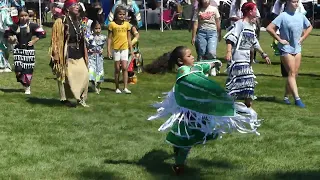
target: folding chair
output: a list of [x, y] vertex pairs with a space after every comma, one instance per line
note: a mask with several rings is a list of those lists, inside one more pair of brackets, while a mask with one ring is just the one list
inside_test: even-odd
[[192, 24], [190, 23], [192, 19], [193, 8], [192, 10], [193, 6], [191, 5], [185, 5], [184, 7], [183, 5], [182, 13], [179, 15], [178, 20], [179, 23], [177, 23], [180, 28], [181, 29], [186, 26], [186, 27], [190, 28], [188, 27]]
[[171, 12], [173, 12], [169, 9], [163, 11], [163, 16], [161, 20], [162, 20], [164, 25], [164, 29], [172, 30], [172, 26], [171, 25], [174, 20], [175, 16], [176, 16], [176, 12], [175, 11], [173, 15], [171, 15]]

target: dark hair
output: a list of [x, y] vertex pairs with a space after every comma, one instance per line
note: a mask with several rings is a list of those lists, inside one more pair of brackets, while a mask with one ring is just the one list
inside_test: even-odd
[[130, 17], [130, 24], [136, 27], [137, 28], [138, 27], [138, 23], [135, 15], [133, 11], [128, 11], [128, 17]]
[[241, 9], [240, 5], [241, 7], [241, 0], [236, 0], [235, 4], [236, 10], [240, 10]]
[[102, 7], [102, 6], [101, 2], [97, 1], [93, 3], [92, 6], [93, 7], [99, 6]]
[[179, 58], [182, 59], [185, 54], [186, 49], [188, 49], [187, 47], [183, 46], [178, 46], [171, 52], [164, 53], [163, 55], [159, 57], [150, 64], [147, 65], [144, 69], [147, 73], [154, 74], [170, 72], [173, 72], [175, 67], [175, 65], [180, 66], [182, 65], [177, 63]]
[[90, 27], [91, 27], [91, 31], [95, 31], [94, 30], [97, 24], [98, 25], [99, 24], [100, 25], [102, 24], [98, 21], [96, 20], [94, 21], [93, 21]]
[[119, 12], [120, 14], [120, 11], [125, 11], [126, 13], [126, 8], [120, 5], [121, 6], [118, 6], [115, 10], [114, 17], [114, 19], [115, 21], [118, 15]]
[[203, 8], [203, 4], [202, 0], [197, 0], [198, 2], [198, 9]]
[[19, 17], [21, 12], [27, 12], [25, 13], [29, 14], [28, 11], [29, 10], [25, 7], [22, 7], [18, 9], [18, 15]]

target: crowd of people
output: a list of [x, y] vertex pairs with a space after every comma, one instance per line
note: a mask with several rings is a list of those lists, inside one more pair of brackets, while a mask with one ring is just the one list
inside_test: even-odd
[[[197, 0], [194, 7], [191, 43], [196, 47], [197, 59], [192, 55], [190, 48], [183, 46], [179, 46], [144, 67], [147, 73], [164, 73], [168, 71], [177, 71], [176, 82], [172, 90], [167, 95], [165, 100], [155, 105], [158, 109], [157, 114], [148, 118], [151, 120], [171, 115], [169, 119], [159, 128], [160, 132], [171, 128], [166, 140], [173, 146], [175, 159], [173, 169], [176, 174], [182, 174], [187, 156], [194, 145], [215, 139], [223, 134], [235, 130], [244, 133], [253, 133], [258, 134], [257, 129], [261, 124], [256, 112], [252, 108], [252, 103], [255, 98], [254, 91], [256, 84], [254, 72], [251, 68], [257, 51], [268, 65], [272, 62], [259, 44], [259, 12], [254, 1], [250, 0], [234, 0], [231, 5], [230, 16], [232, 24], [227, 30], [226, 36], [222, 37], [220, 24], [221, 20], [220, 14], [216, 5], [211, 5], [209, 0]], [[108, 57], [114, 60], [115, 93], [122, 93], [131, 94], [127, 83], [135, 83], [134, 67], [141, 68], [142, 64], [141, 54], [138, 46], [140, 21], [137, 17], [135, 12], [125, 4], [117, 4], [112, 10], [108, 20], [108, 35], [101, 34], [101, 29], [105, 22], [101, 15], [101, 4], [94, 2], [93, 7], [97, 9], [96, 14], [89, 19], [84, 7], [79, 4], [77, 0], [66, 0], [63, 5], [63, 13], [56, 17], [52, 30], [51, 43], [51, 60], [50, 64], [57, 79], [61, 103], [69, 107], [74, 107], [78, 104], [85, 107], [89, 107], [86, 103], [89, 88], [99, 94], [101, 90], [101, 84], [104, 80], [103, 55], [104, 46], [107, 45]], [[284, 70], [287, 74], [284, 98], [284, 104], [290, 104], [289, 95], [293, 95], [296, 107], [305, 107], [298, 93], [296, 78], [299, 70], [301, 59], [301, 45], [311, 32], [312, 26], [301, 10], [299, 0], [278, 0], [278, 4], [274, 6], [278, 15], [266, 28], [268, 32], [277, 42], [277, 47]], [[31, 84], [33, 72], [35, 65], [35, 53], [34, 46], [40, 39], [45, 37], [45, 32], [38, 24], [30, 22], [28, 11], [22, 7], [18, 9], [18, 22], [7, 23], [8, 27], [3, 34], [3, 44], [8, 43], [13, 44], [14, 69], [17, 80], [25, 89], [25, 94], [31, 94]], [[218, 42], [224, 39], [226, 43], [227, 79], [224, 88], [207, 76], [213, 68], [220, 68], [221, 62], [215, 61]], [[122, 74], [124, 85], [120, 88], [120, 74]], [[77, 104], [73, 104], [69, 99], [77, 99]], [[0, 68], [9, 63], [2, 63]], [[244, 103], [236, 102], [244, 99]]]

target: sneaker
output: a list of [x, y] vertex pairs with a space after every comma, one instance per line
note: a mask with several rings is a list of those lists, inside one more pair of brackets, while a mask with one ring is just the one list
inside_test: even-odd
[[300, 100], [302, 99], [297, 99], [299, 100], [295, 100], [295, 105], [301, 108], [305, 108], [305, 104]]
[[286, 98], [283, 100], [285, 104], [290, 105], [291, 103], [289, 99], [287, 98]]
[[6, 69], [5, 68], [3, 72], [12, 72], [11, 69], [7, 68]]
[[90, 106], [86, 104], [85, 100], [81, 99], [81, 100], [77, 102], [84, 107], [88, 107]]
[[131, 91], [126, 88], [123, 90], [126, 94], [131, 94]]
[[29, 86], [25, 88], [25, 93], [26, 95], [30, 95], [31, 94], [31, 90], [30, 86]]
[[95, 92], [98, 94], [100, 94], [101, 90], [100, 88], [95, 88]]
[[116, 94], [121, 94], [122, 93], [120, 89], [116, 89], [115, 93], [116, 91]]
[[216, 67], [212, 68], [210, 72], [210, 76], [216, 76], [216, 68], [214, 68]]

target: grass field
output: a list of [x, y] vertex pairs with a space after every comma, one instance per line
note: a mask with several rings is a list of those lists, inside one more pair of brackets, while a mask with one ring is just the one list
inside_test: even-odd
[[[175, 79], [174, 74], [160, 75], [139, 74], [138, 85], [130, 85], [133, 95], [118, 94], [114, 93], [112, 61], [105, 61], [106, 81], [102, 86], [102, 91], [100, 95], [89, 93], [88, 104], [92, 107], [68, 109], [60, 104], [56, 83], [48, 65], [49, 61], [48, 51], [50, 39], [51, 29], [46, 29], [48, 34], [47, 38], [40, 41], [36, 45], [37, 62], [32, 87], [32, 95], [28, 96], [24, 95], [22, 88], [16, 81], [13, 73], [0, 73], [0, 179], [136, 179], [140, 180], [149, 179], [161, 180], [166, 179], [302, 179], [320, 179], [320, 71], [320, 63], [319, 48], [320, 36], [311, 36], [304, 43], [303, 57], [301, 69], [298, 79], [300, 96], [308, 108], [302, 109], [282, 104], [283, 88], [284, 81], [280, 73], [279, 58], [272, 56], [272, 51], [270, 47], [271, 38], [263, 31], [260, 42], [265, 50], [270, 54], [274, 65], [254, 64], [254, 69], [259, 83], [256, 89], [256, 95], [261, 98], [254, 102], [254, 108], [264, 121], [260, 129], [261, 136], [238, 134], [226, 135], [221, 139], [192, 149], [188, 161], [188, 169], [184, 176], [178, 178], [172, 175], [171, 166], [173, 162], [171, 147], [164, 142], [166, 134], [158, 132], [158, 128], [165, 120], [147, 121], [147, 117], [156, 111], [149, 106], [157, 100], [159, 95], [171, 89]], [[186, 31], [166, 31], [162, 33], [154, 29], [147, 32], [141, 31], [141, 48], [146, 64], [150, 62], [157, 57], [179, 45], [185, 45], [191, 47], [190, 42], [191, 34]], [[225, 44], [221, 42], [218, 48], [218, 55], [223, 58], [225, 51]], [[226, 75], [222, 73], [214, 79], [224, 86]], [[320, 33], [316, 30], [312, 33]]]

